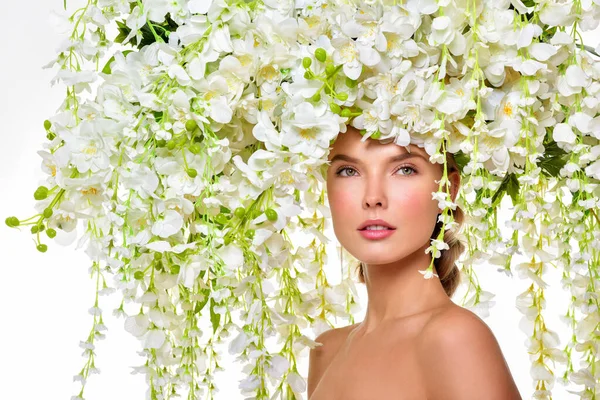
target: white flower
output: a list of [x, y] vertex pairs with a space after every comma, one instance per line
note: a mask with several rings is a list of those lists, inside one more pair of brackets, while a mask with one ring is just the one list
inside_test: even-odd
[[432, 279], [435, 275], [435, 277], [439, 277], [440, 276], [434, 273], [432, 268], [429, 268], [425, 270], [419, 270], [419, 271], [423, 276], [424, 274], [424, 279]]
[[566, 148], [565, 144], [572, 145], [576, 142], [576, 136], [572, 130], [571, 126], [566, 123], [560, 123], [554, 126], [553, 133], [553, 138], [561, 148]]
[[334, 63], [338, 65], [342, 64], [344, 73], [348, 78], [356, 80], [360, 75], [363, 64], [370, 67], [376, 65], [380, 62], [381, 58], [380, 54], [370, 46], [365, 45], [343, 37], [338, 37], [331, 40], [331, 43], [335, 49], [333, 56]]
[[137, 337], [139, 337], [143, 335], [147, 332], [149, 324], [149, 320], [147, 315], [143, 314], [137, 314], [139, 315], [131, 316], [127, 317], [124, 324], [124, 327], [128, 332]]
[[163, 346], [166, 338], [163, 329], [153, 329], [148, 331], [145, 340], [144, 344], [144, 348], [157, 349]]
[[295, 372], [290, 372], [287, 376], [287, 381], [290, 386], [295, 393], [303, 393], [306, 389], [306, 382], [301, 376]]
[[173, 235], [180, 231], [183, 225], [183, 219], [180, 213], [176, 211], [172, 210], [166, 210], [161, 219], [159, 219], [153, 224], [152, 229], [152, 233], [160, 237], [165, 238]]
[[358, 129], [366, 129], [367, 133], [360, 139], [363, 141], [367, 140], [373, 133], [379, 130], [384, 136], [391, 132], [393, 125], [392, 121], [390, 120], [389, 101], [386, 99], [380, 97], [375, 100], [371, 106], [364, 110], [362, 114], [357, 117], [353, 120], [353, 126]]
[[329, 144], [332, 139], [336, 137], [339, 132], [339, 124], [337, 121], [337, 115], [330, 113], [326, 104], [321, 103], [316, 107], [309, 103], [305, 102], [294, 108], [294, 119], [284, 119], [282, 126], [283, 137], [280, 144], [287, 146], [293, 153], [301, 153], [309, 157], [319, 158], [325, 154], [325, 150], [329, 148]]
[[448, 45], [451, 43], [454, 38], [455, 32], [451, 24], [451, 19], [447, 16], [439, 16], [434, 18], [431, 25], [432, 30], [431, 34], [428, 39], [431, 46]]

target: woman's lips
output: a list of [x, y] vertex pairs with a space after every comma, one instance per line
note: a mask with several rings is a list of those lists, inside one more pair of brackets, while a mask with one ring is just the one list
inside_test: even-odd
[[390, 236], [394, 233], [396, 229], [373, 230], [368, 230], [364, 229], [365, 230], [359, 230], [359, 233], [364, 237], [368, 239], [382, 239]]

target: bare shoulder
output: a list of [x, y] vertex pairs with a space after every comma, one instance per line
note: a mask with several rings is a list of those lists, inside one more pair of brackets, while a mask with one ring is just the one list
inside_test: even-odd
[[423, 330], [419, 344], [420, 360], [426, 383], [428, 393], [432, 399], [444, 398], [479, 399], [484, 398], [492, 400], [520, 400], [521, 398], [499, 345], [492, 331], [481, 318], [469, 310], [457, 305], [448, 308], [432, 317]]
[[345, 341], [352, 329], [358, 324], [338, 328], [334, 328], [321, 333], [315, 339], [316, 342], [322, 344], [311, 349], [309, 356], [309, 367], [307, 383], [308, 395], [308, 399], [316, 388], [323, 374]]

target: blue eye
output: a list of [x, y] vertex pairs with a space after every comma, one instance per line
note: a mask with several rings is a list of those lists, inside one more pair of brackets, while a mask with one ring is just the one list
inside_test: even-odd
[[[344, 166], [337, 170], [336, 175], [337, 176], [347, 177], [356, 176], [356, 174], [350, 175], [341, 175], [341, 172], [345, 170], [350, 170], [356, 172], [354, 173], [358, 172], [352, 167], [348, 166]], [[406, 176], [413, 175], [417, 172], [416, 169], [411, 166], [407, 165], [403, 165], [398, 168], [395, 172], [405, 169], [411, 170], [413, 172], [410, 174], [402, 174]]]

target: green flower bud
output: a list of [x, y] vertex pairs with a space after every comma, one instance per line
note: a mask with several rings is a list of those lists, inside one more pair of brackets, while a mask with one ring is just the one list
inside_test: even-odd
[[15, 227], [20, 225], [20, 222], [17, 217], [12, 216], [5, 219], [5, 221], [6, 225], [10, 227]]
[[325, 62], [327, 58], [327, 54], [324, 48], [317, 48], [315, 51], [315, 57], [318, 61], [323, 62]]
[[381, 133], [379, 130], [377, 131], [370, 136], [370, 138], [377, 139], [379, 139], [381, 137]]
[[57, 136], [54, 133], [50, 132], [48, 132], [46, 136], [46, 138], [50, 141], [55, 140], [53, 139]]
[[185, 126], [186, 130], [191, 131], [193, 131], [197, 126], [197, 124], [195, 120], [188, 120], [187, 122], [186, 120]]
[[34, 193], [34, 198], [37, 200], [42, 200], [48, 197], [48, 188], [44, 186], [39, 186]]
[[314, 73], [312, 71], [308, 70], [306, 71], [305, 71], [304, 75], [303, 75], [305, 79], [309, 80], [313, 78], [314, 77]]
[[230, 244], [232, 240], [231, 236], [230, 235], [226, 235], [228, 236], [225, 236], [224, 241], [224, 245], [226, 246]]
[[317, 92], [311, 97], [311, 100], [315, 102], [319, 102], [321, 98], [321, 93], [319, 92], [321, 91]]
[[179, 274], [181, 266], [177, 264], [175, 265], [173, 265], [170, 270], [171, 274]]
[[312, 59], [309, 57], [304, 57], [302, 61], [302, 64], [305, 69], [307, 69], [311, 66], [312, 62]]
[[56, 235], [56, 230], [55, 230], [52, 228], [48, 228], [46, 231], [47, 236], [50, 238], [54, 238]]
[[175, 148], [176, 144], [177, 143], [173, 140], [171, 140], [167, 142], [167, 146], [166, 144], [167, 149], [172, 150]]
[[249, 239], [253, 239], [255, 235], [255, 231], [253, 230], [249, 230], [245, 232], [245, 236]]
[[50, 218], [53, 214], [53, 210], [50, 208], [45, 208], [43, 212], [43, 216], [46, 218]]
[[50, 121], [49, 120], [45, 120], [44, 123], [44, 128], [47, 132], [52, 126], [52, 125]]
[[268, 220], [271, 221], [276, 221], [278, 217], [278, 215], [276, 211], [272, 209], [268, 208], [265, 212], [266, 215]]
[[187, 170], [188, 177], [189, 175], [191, 178], [195, 178], [197, 175], [198, 174], [196, 169], [191, 169], [193, 168]]
[[330, 103], [330, 108], [333, 113], [338, 114], [341, 112], [341, 109], [339, 105], [333, 102]]
[[144, 277], [144, 273], [145, 272], [137, 270], [139, 271], [135, 271], [134, 276], [135, 279], [138, 280], [142, 280]]
[[342, 101], [346, 101], [348, 98], [348, 94], [344, 92], [339, 92], [341, 93], [337, 93], [336, 97], [340, 100]]
[[158, 260], [157, 261], [161, 259], [162, 259], [162, 253], [155, 252], [153, 258], [154, 256], [154, 260]]
[[345, 82], [346, 86], [350, 87], [348, 88], [353, 88], [357, 86], [358, 83], [357, 80], [353, 80], [350, 78], [346, 77]]
[[352, 113], [350, 109], [348, 108], [344, 108], [341, 112], [340, 116], [348, 118], [352, 116]]
[[326, 66], [326, 73], [327, 77], [331, 77], [334, 73], [336, 69], [332, 64], [330, 64]]
[[241, 218], [240, 219], [244, 217], [246, 212], [244, 207], [239, 207], [235, 209], [234, 214], [237, 218]]
[[47, 251], [47, 245], [45, 244], [40, 244], [36, 246], [36, 249], [41, 252], [43, 253]]
[[228, 223], [229, 219], [223, 214], [218, 214], [215, 219], [217, 223], [224, 225]]
[[167, 142], [167, 141], [163, 139], [160, 139], [156, 141], [156, 146], [161, 148], [166, 146]]
[[194, 154], [198, 154], [201, 152], [202, 148], [200, 144], [196, 143], [193, 143], [189, 148], [190, 152], [191, 152]]
[[31, 230], [31, 233], [34, 234], [38, 232], [38, 227], [37, 225], [33, 225], [30, 230]]

